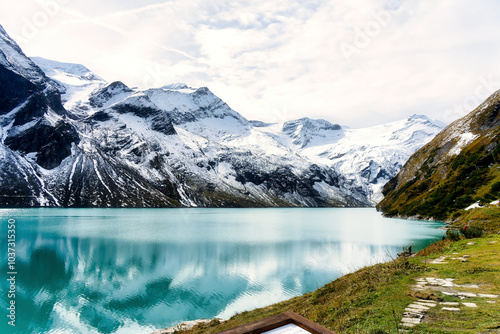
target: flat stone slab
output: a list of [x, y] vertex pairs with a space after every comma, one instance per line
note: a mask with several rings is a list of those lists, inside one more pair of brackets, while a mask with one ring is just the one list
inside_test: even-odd
[[429, 262], [432, 264], [445, 264], [449, 262], [445, 262], [446, 258], [447, 257], [441, 256], [443, 257], [440, 257]]
[[421, 313], [408, 312], [404, 312], [403, 314], [403, 318], [416, 318], [421, 319], [425, 316]]
[[422, 304], [413, 303], [409, 305], [408, 304], [408, 308], [420, 310], [429, 310], [429, 307], [428, 306], [420, 305]]
[[401, 325], [407, 327], [415, 327], [415, 324], [404, 322], [402, 322]]
[[421, 306], [431, 307], [435, 307], [437, 304], [433, 302], [427, 302], [417, 301], [419, 302], [415, 302], [412, 304], [423, 305]]
[[[461, 299], [468, 298], [480, 297], [479, 295], [475, 293], [463, 292], [454, 292], [440, 291], [444, 294], [449, 296], [453, 296], [461, 298]], [[492, 298], [490, 297], [485, 297], [488, 298]]]
[[454, 312], [456, 312], [460, 311], [460, 308], [448, 307], [443, 307], [442, 310]]
[[482, 298], [496, 298], [500, 297], [498, 295], [490, 294], [480, 294], [479, 292], [478, 296]]
[[468, 302], [467, 303], [465, 302], [461, 304], [465, 305], [464, 306], [472, 308], [476, 308], [478, 307], [477, 304]]
[[459, 306], [460, 303], [458, 302], [442, 302], [439, 304], [443, 305], [450, 306]]
[[420, 324], [420, 319], [414, 318], [402, 318], [401, 322], [406, 323], [416, 324]]
[[457, 293], [457, 294], [460, 299], [461, 297], [468, 298], [478, 297], [478, 294], [474, 293], [464, 292], [461, 292]]
[[474, 284], [463, 284], [465, 285], [461, 285], [461, 287], [466, 288], [479, 289], [480, 287], [478, 285]]
[[452, 282], [446, 282], [439, 284], [444, 287], [453, 287], [456, 285]]
[[408, 307], [404, 309], [407, 312], [417, 314], [422, 314], [425, 310], [413, 308]]

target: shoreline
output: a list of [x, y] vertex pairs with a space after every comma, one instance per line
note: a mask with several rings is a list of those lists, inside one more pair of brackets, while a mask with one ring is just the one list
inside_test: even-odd
[[180, 323], [177, 325], [170, 327], [162, 329], [157, 330], [151, 333], [152, 334], [172, 334], [176, 333], [180, 331], [184, 331], [193, 329], [194, 327], [198, 325], [209, 324], [220, 324], [228, 321], [229, 319], [214, 318], [212, 319], [198, 319], [189, 321], [185, 321]]
[[[316, 290], [288, 300], [261, 308], [236, 314], [222, 324], [212, 325], [208, 322], [200, 323], [185, 331], [190, 334], [207, 333], [215, 333], [259, 320], [288, 310], [304, 316], [310, 320], [339, 333], [371, 333], [377, 329], [391, 334], [395, 328], [406, 328], [417, 325], [431, 333], [441, 333], [442, 327], [460, 328], [462, 313], [474, 318], [465, 333], [477, 333], [474, 326], [487, 330], [488, 322], [493, 320], [474, 312], [485, 309], [492, 314], [500, 314], [500, 278], [495, 274], [500, 263], [500, 237], [497, 233], [471, 239], [463, 238], [459, 241], [439, 240], [410, 257], [393, 259], [388, 262], [364, 267], [355, 272], [344, 275]], [[420, 320], [430, 312], [434, 315], [430, 319], [447, 319], [444, 323], [438, 322], [434, 325], [430, 322], [413, 321], [405, 310], [412, 305], [424, 302], [442, 311], [426, 310], [417, 314]], [[458, 292], [452, 287], [461, 287], [468, 288], [479, 286], [478, 290], [465, 293]], [[453, 308], [461, 311], [447, 311], [451, 304], [461, 306]], [[428, 286], [423, 291], [418, 290], [424, 280]], [[436, 278], [441, 285], [434, 290], [433, 283]], [[447, 317], [457, 315], [451, 320]], [[463, 297], [469, 300], [462, 301]]]

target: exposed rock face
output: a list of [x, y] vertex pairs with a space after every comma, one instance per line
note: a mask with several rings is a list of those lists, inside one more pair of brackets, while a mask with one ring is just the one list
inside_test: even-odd
[[[4, 115], [28, 99], [37, 89], [36, 85], [25, 78], [9, 70], [3, 66], [0, 66], [0, 114]], [[1, 52], [0, 56], [4, 56]]]
[[74, 128], [68, 124], [60, 121], [53, 126], [47, 123], [42, 120], [38, 120], [35, 124], [24, 131], [7, 136], [4, 142], [6, 146], [13, 150], [18, 151], [23, 154], [35, 152], [37, 164], [46, 169], [52, 169], [58, 167], [65, 158], [71, 155], [71, 145], [79, 143], [79, 137]]
[[8, 37], [4, 30], [0, 27], [0, 109], [2, 132], [2, 142], [8, 149], [16, 151], [23, 155], [36, 152], [36, 163], [45, 169], [52, 169], [60, 165], [63, 159], [70, 156], [72, 143], [78, 144], [79, 138], [75, 128], [65, 120], [67, 113], [61, 102], [61, 97], [57, 88], [31, 60], [25, 56], [15, 42]]

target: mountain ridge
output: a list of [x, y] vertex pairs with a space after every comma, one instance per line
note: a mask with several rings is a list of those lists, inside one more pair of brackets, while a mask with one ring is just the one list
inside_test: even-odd
[[[1, 168], [4, 173], [0, 181], [3, 207], [19, 206], [134, 207], [220, 206], [341, 206], [373, 206], [379, 197], [382, 184], [397, 172], [405, 159], [440, 130], [439, 126], [421, 119], [410, 119], [370, 129], [348, 129], [324, 120], [301, 119], [278, 124], [250, 121], [232, 109], [206, 87], [195, 88], [179, 83], [148, 89], [131, 88], [119, 81], [108, 83], [82, 65], [63, 63], [37, 58], [31, 61], [18, 49], [10, 47], [11, 55], [19, 66], [29, 66], [30, 71], [20, 68], [25, 80], [34, 86], [37, 81], [40, 89], [13, 100], [15, 105], [0, 116], [2, 139], [0, 147]], [[0, 65], [0, 71], [12, 71]], [[356, 166], [349, 166], [350, 161], [356, 161]], [[11, 41], [6, 34], [1, 39]], [[23, 112], [28, 104], [30, 112]]]

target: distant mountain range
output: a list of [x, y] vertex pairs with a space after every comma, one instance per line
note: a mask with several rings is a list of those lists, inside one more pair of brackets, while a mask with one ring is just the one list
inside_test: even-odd
[[[498, 203], [500, 196], [500, 89], [469, 114], [449, 125], [430, 142], [412, 156], [397, 175], [384, 187], [383, 191], [386, 196], [377, 207], [389, 216], [411, 217], [444, 220], [453, 220], [463, 215], [465, 209], [475, 203], [485, 205]], [[494, 217], [481, 217], [498, 223], [499, 219], [498, 215]]]
[[327, 121], [304, 118], [279, 124], [250, 121], [232, 109], [207, 88], [193, 88], [181, 83], [148, 89], [131, 88], [120, 82], [108, 83], [82, 65], [69, 64], [38, 58], [27, 57], [0, 26], [0, 207], [60, 206], [65, 207], [175, 207], [182, 206], [237, 207], [272, 206], [339, 207], [372, 206], [382, 199], [381, 191], [384, 184], [396, 175], [409, 157], [441, 131], [442, 125], [422, 116], [415, 115], [404, 120], [364, 129], [349, 129]]

